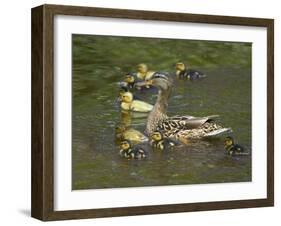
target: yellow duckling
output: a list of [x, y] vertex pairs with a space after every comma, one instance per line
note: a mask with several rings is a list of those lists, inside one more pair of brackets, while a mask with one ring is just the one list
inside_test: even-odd
[[128, 140], [134, 144], [135, 144], [148, 141], [148, 139], [144, 134], [139, 131], [132, 128], [128, 128], [123, 125], [120, 125], [115, 128], [116, 138], [120, 140]]
[[123, 93], [120, 99], [121, 99], [121, 107], [123, 110], [127, 110], [137, 112], [149, 112], [153, 109], [153, 105], [150, 104], [143, 101], [138, 100], [134, 100], [133, 95], [130, 91]]
[[176, 63], [176, 68], [175, 66], [176, 72], [176, 77], [179, 79], [183, 79], [194, 80], [206, 77], [206, 75], [199, 71], [191, 69], [188, 68], [188, 66], [181, 62], [177, 62], [179, 63]]
[[129, 89], [133, 89], [134, 87], [134, 85], [136, 81], [135, 75], [133, 73], [129, 73], [125, 75], [124, 81], [127, 85], [128, 90]]
[[225, 149], [227, 153], [228, 154], [232, 156], [245, 155], [249, 155], [249, 153], [245, 151], [244, 147], [240, 145], [234, 143], [234, 141], [233, 137], [229, 136], [225, 138], [224, 145]]
[[166, 150], [176, 146], [179, 145], [179, 142], [176, 141], [169, 138], [163, 136], [162, 132], [158, 131], [154, 131], [151, 135], [150, 137], [151, 139], [150, 144], [151, 144], [153, 148], [161, 150]]
[[125, 140], [120, 143], [120, 152], [119, 152], [122, 157], [128, 159], [138, 159], [138, 160], [142, 159], [147, 158], [148, 154], [148, 152], [142, 147], [138, 145], [136, 146], [132, 146], [131, 142], [129, 140]]
[[147, 80], [151, 79], [151, 78], [155, 72], [154, 71], [150, 71], [148, 70], [148, 66], [146, 64], [142, 63], [138, 65], [137, 68], [137, 78], [141, 80]]

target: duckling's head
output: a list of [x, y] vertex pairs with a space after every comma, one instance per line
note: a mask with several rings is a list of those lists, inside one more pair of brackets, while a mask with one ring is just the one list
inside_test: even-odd
[[163, 134], [159, 131], [154, 131], [151, 135], [151, 139], [154, 141], [161, 141], [163, 138]]
[[140, 73], [146, 73], [148, 70], [148, 66], [146, 64], [142, 63], [138, 65], [137, 66], [137, 71]]
[[176, 68], [175, 66], [176, 70], [183, 71], [187, 68], [186, 67], [184, 63], [180, 62], [176, 63]]
[[122, 97], [122, 95], [129, 91], [127, 87], [121, 87], [119, 91], [119, 96]]
[[133, 101], [133, 94], [131, 92], [127, 91], [128, 92], [124, 92], [121, 97], [121, 102], [130, 103]]
[[224, 143], [225, 147], [228, 147], [234, 144], [234, 139], [232, 137], [228, 136], [227, 138], [226, 136]]
[[128, 140], [123, 140], [122, 142], [121, 140], [120, 147], [122, 150], [128, 150], [131, 146], [131, 142]]
[[125, 77], [124, 81], [130, 84], [134, 83], [135, 82], [135, 78], [133, 74], [129, 73], [125, 75]]
[[118, 133], [123, 133], [126, 129], [127, 128], [123, 125], [119, 125], [115, 127], [115, 132]]

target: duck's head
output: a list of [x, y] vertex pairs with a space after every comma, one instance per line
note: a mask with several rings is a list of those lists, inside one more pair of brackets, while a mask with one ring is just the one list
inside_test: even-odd
[[126, 82], [130, 84], [134, 83], [135, 82], [135, 78], [133, 74], [129, 73], [125, 75], [124, 82]]
[[131, 142], [128, 140], [123, 140], [122, 142], [121, 140], [120, 147], [122, 150], [127, 150], [130, 148], [131, 148]]
[[226, 137], [224, 141], [224, 145], [225, 147], [229, 147], [233, 145], [234, 143], [234, 139], [232, 137], [228, 136], [229, 137]]
[[163, 134], [159, 131], [154, 131], [150, 136], [150, 137], [152, 140], [157, 142], [162, 140], [163, 138]]
[[186, 68], [185, 64], [181, 62], [176, 63], [176, 67], [175, 65], [176, 70], [180, 71], [184, 71]]
[[142, 74], [147, 72], [148, 70], [148, 66], [146, 64], [142, 63], [140, 64], [138, 64], [137, 66], [137, 70], [139, 73], [143, 73]]
[[133, 101], [133, 94], [131, 92], [127, 91], [128, 92], [123, 92], [120, 97], [121, 102], [130, 103]]
[[165, 91], [169, 90], [172, 86], [172, 80], [168, 77], [165, 75], [161, 73], [155, 73], [151, 78], [142, 82], [138, 82], [136, 85], [137, 87], [148, 86], [153, 86], [159, 89], [160, 90]]

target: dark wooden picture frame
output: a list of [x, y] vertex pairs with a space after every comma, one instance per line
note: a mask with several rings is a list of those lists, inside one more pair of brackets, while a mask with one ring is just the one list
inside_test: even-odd
[[[31, 211], [32, 217], [45, 221], [54, 220], [76, 219], [119, 216], [149, 214], [212, 210], [257, 207], [274, 206], [274, 20], [270, 19], [218, 16], [160, 12], [128, 10], [118, 9], [98, 8], [52, 5], [43, 5], [32, 9], [32, 194]], [[54, 68], [53, 56], [54, 50], [54, 15], [93, 16], [98, 17], [121, 18], [163, 21], [191, 22], [200, 23], [263, 27], [267, 28], [267, 198], [263, 199], [255, 199], [232, 201], [205, 202], [203, 203], [186, 203], [163, 205], [114, 208], [90, 209], [63, 211], [54, 211], [54, 145], [53, 141], [54, 127]]]

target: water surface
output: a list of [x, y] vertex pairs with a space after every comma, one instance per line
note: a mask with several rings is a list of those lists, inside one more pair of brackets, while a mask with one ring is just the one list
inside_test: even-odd
[[[144, 186], [209, 183], [236, 182], [251, 181], [251, 156], [232, 157], [225, 154], [223, 146], [223, 138], [198, 141], [170, 152], [156, 152], [151, 151], [148, 159], [139, 161], [122, 159], [119, 155], [119, 148], [115, 141], [115, 125], [124, 124], [129, 125], [133, 128], [144, 131], [147, 114], [132, 113], [122, 113], [116, 101], [119, 88], [116, 83], [121, 80], [126, 72], [135, 70], [136, 65], [143, 62], [148, 64], [152, 70], [174, 72], [174, 64], [179, 61], [187, 62], [194, 68], [206, 73], [208, 77], [199, 81], [175, 81], [172, 95], [169, 102], [168, 115], [187, 115], [201, 116], [217, 114], [221, 116], [219, 122], [226, 127], [231, 127], [236, 141], [251, 152], [251, 43], [233, 43], [137, 38], [73, 35], [73, 69], [72, 82], [73, 86], [72, 133], [72, 173], [73, 189], [109, 188], [118, 187]], [[153, 104], [156, 96], [149, 92], [137, 94], [143, 99]]]

